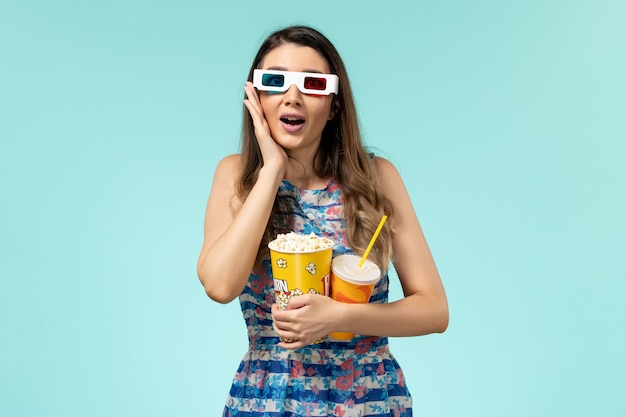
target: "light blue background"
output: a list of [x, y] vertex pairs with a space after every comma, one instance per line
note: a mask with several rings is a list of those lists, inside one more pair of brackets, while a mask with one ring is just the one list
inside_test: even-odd
[[[366, 143], [396, 164], [405, 178], [449, 295], [451, 322], [446, 334], [390, 341], [414, 395], [416, 416], [626, 416], [626, 301], [626, 197], [624, 192], [626, 144], [626, 3], [620, 0], [522, 1], [281, 2], [275, 1], [59, 1], [3, 0], [0, 4], [0, 414], [4, 416], [218, 416], [247, 341], [237, 302], [224, 306], [209, 301], [196, 277], [195, 264], [201, 244], [204, 209], [216, 162], [238, 148], [244, 79], [260, 41], [275, 28], [294, 23], [313, 24], [334, 41], [349, 68]], [[392, 276], [392, 299], [400, 297], [399, 282]]]

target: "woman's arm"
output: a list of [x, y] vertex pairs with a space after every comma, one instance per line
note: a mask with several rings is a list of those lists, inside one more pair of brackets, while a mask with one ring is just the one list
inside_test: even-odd
[[228, 303], [239, 295], [245, 286], [253, 267], [259, 247], [273, 204], [277, 189], [282, 177], [276, 173], [262, 171], [257, 181], [243, 204], [235, 194], [236, 184], [240, 170], [240, 155], [231, 155], [220, 162], [216, 170], [205, 216], [204, 240], [198, 263], [198, 275], [209, 297], [221, 303]]
[[[388, 304], [348, 304], [336, 302], [325, 297], [305, 295], [291, 299], [287, 311], [273, 310], [275, 326], [281, 337], [301, 339], [291, 344], [283, 344], [284, 347], [297, 348], [333, 331], [343, 331], [366, 335], [381, 336], [413, 336], [445, 331], [448, 324], [448, 307], [445, 292], [434, 261], [420, 226], [408, 193], [396, 168], [389, 162], [381, 158], [376, 158], [376, 164], [380, 182], [380, 188], [390, 200], [394, 208], [394, 217], [389, 219], [394, 230], [393, 241], [393, 264], [397, 272], [403, 288], [404, 298]], [[310, 335], [309, 328], [315, 333]]]
[[242, 169], [241, 155], [233, 155], [221, 160], [216, 170], [205, 216], [204, 240], [197, 266], [198, 275], [209, 297], [218, 302], [229, 303], [241, 293], [251, 273], [257, 254], [274, 202], [277, 191], [285, 172], [287, 160], [286, 153], [271, 137], [260, 103], [251, 83], [247, 83], [245, 89], [248, 98], [244, 102], [254, 122], [256, 136], [263, 156], [264, 165], [260, 170], [257, 180], [243, 203], [236, 193], [237, 185]]
[[350, 310], [346, 312], [345, 326], [360, 334], [387, 336], [413, 336], [446, 331], [449, 315], [446, 295], [436, 266], [407, 191], [400, 175], [394, 166], [386, 159], [376, 158], [376, 164], [382, 190], [390, 200], [395, 210], [391, 225], [394, 231], [393, 240], [392, 262], [402, 285], [404, 298], [386, 305], [369, 304], [365, 305], [352, 305]]

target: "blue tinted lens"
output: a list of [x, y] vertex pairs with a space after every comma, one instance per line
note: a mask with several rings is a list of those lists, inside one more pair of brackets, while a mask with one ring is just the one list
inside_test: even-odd
[[262, 79], [262, 83], [264, 86], [275, 87], [282, 87], [284, 84], [284, 75], [274, 74], [263, 74]]

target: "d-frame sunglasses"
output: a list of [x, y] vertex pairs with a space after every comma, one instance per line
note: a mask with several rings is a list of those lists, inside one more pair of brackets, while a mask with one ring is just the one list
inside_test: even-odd
[[328, 95], [332, 93], [338, 93], [338, 87], [339, 79], [337, 75], [317, 73], [268, 70], [255, 69], [253, 75], [253, 86], [261, 91], [276, 92], [281, 93], [287, 91], [294, 83], [299, 91], [306, 94], [323, 95]]

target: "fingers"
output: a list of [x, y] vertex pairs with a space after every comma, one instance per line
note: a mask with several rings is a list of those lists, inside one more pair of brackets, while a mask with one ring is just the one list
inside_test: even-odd
[[294, 349], [306, 345], [303, 339], [304, 335], [298, 330], [300, 326], [297, 322], [292, 319], [291, 315], [292, 311], [280, 311], [275, 303], [272, 307], [273, 327], [278, 336], [283, 340], [289, 340], [290, 342], [283, 341], [277, 345], [290, 349]]
[[310, 344], [304, 341], [306, 340], [298, 338], [299, 334], [296, 332], [286, 328], [282, 328], [275, 320], [273, 326], [275, 331], [282, 341], [276, 345], [287, 349], [297, 349], [304, 346]]
[[282, 348], [293, 350], [301, 348], [310, 344], [311, 343], [306, 343], [300, 340], [296, 340], [292, 342], [281, 342], [276, 345]]
[[273, 325], [275, 330], [279, 333], [285, 331], [289, 331], [293, 330], [291, 327], [291, 323], [294, 322], [289, 311], [280, 311], [275, 303], [272, 307], [272, 311]]
[[265, 119], [260, 101], [258, 95], [256, 91], [250, 82], [247, 82], [244, 88], [246, 95], [247, 99], [244, 99], [244, 104], [248, 110], [252, 118], [255, 129], [258, 135], [262, 129], [267, 130], [267, 123]]
[[311, 305], [315, 300], [311, 298], [313, 296], [310, 294], [304, 294], [296, 297], [292, 297], [288, 300], [287, 309], [287, 310], [291, 310], [303, 307], [307, 305]]
[[244, 88], [247, 97], [243, 102], [249, 112], [253, 122], [255, 135], [263, 157], [264, 165], [273, 166], [284, 174], [287, 162], [287, 155], [285, 151], [274, 139], [271, 134], [268, 122], [265, 117], [258, 93], [250, 82], [247, 82]]
[[329, 301], [327, 297], [316, 294], [307, 294], [291, 298], [288, 304], [288, 309], [283, 311], [278, 309], [277, 304], [272, 306], [273, 327], [278, 336], [283, 340], [288, 340], [291, 342], [282, 342], [277, 345], [289, 349], [296, 349], [313, 343], [326, 335], [333, 330], [328, 327], [328, 319], [322, 314], [320, 314], [320, 309], [325, 309], [325, 303]]
[[277, 345], [277, 346], [291, 350], [296, 349], [312, 344], [320, 338], [310, 335], [305, 335], [300, 332], [284, 329], [279, 328], [275, 323], [274, 328], [276, 332], [279, 336], [281, 340]]
[[254, 114], [258, 115], [262, 113], [262, 109], [258, 95], [256, 91], [250, 82], [246, 82], [244, 89], [245, 95], [246, 93], [246, 98], [244, 98], [244, 103], [253, 116], [254, 118]]
[[256, 90], [251, 82], [247, 81], [244, 86], [244, 91], [246, 94], [246, 99], [244, 99], [252, 102], [257, 104], [261, 104], [258, 98], [258, 95]]

